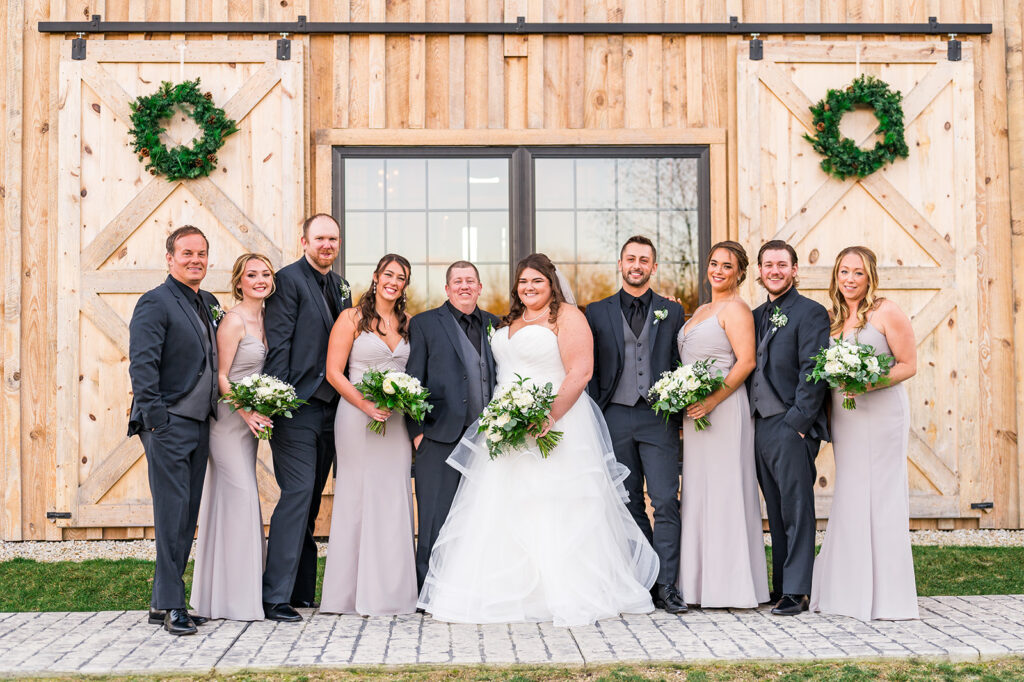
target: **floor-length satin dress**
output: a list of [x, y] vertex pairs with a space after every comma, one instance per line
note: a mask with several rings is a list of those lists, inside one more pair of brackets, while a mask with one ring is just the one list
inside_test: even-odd
[[[415, 563], [411, 477], [411, 446], [403, 415], [395, 413], [387, 421], [384, 435], [378, 435], [367, 428], [369, 417], [357, 408], [341, 398], [335, 421], [337, 467], [331, 526], [322, 592], [321, 611], [369, 616], [413, 613], [416, 607], [417, 587]], [[367, 369], [404, 371], [409, 357], [409, 343], [402, 339], [393, 351], [376, 333], [364, 332], [355, 338], [348, 361], [348, 379], [357, 384]]]
[[[686, 602], [714, 608], [753, 608], [770, 599], [754, 451], [754, 427], [745, 386], [741, 384], [707, 416], [712, 425], [702, 431], [695, 431], [693, 418], [684, 418], [683, 463], [681, 502], [681, 542], [678, 587]], [[696, 324], [688, 322], [677, 336], [681, 361], [686, 364], [713, 358], [712, 370], [727, 375], [737, 360], [719, 318], [714, 315]]]
[[[833, 501], [822, 549], [815, 561], [810, 606], [813, 611], [851, 616], [861, 620], [882, 619], [915, 619], [919, 617], [914, 569], [909, 532], [909, 501], [907, 455], [909, 432], [909, 404], [905, 386], [899, 384], [856, 396], [856, 410], [842, 408], [844, 396], [840, 391], [832, 391], [831, 428], [836, 469]], [[869, 321], [856, 337], [858, 342], [872, 346], [876, 354], [892, 354], [885, 337]]]
[[[265, 542], [256, 474], [257, 440], [241, 417], [225, 403], [218, 403], [217, 418], [210, 426], [210, 449], [198, 524], [196, 555], [190, 601], [197, 614], [205, 617], [247, 621], [263, 620], [262, 582], [265, 554]], [[229, 381], [236, 382], [251, 374], [261, 373], [267, 349], [259, 338], [246, 333], [240, 341], [228, 375]]]

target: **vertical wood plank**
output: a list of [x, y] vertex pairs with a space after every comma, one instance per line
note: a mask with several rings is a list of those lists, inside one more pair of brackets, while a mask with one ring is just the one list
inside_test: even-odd
[[[489, 78], [488, 74], [489, 54], [489, 45], [487, 36], [474, 35], [465, 37], [466, 68], [465, 73], [465, 97], [463, 105], [465, 109], [465, 124], [467, 128], [479, 129], [488, 127], [489, 111]], [[466, 0], [465, 5], [467, 23], [486, 22], [488, 17], [487, 0]]]
[[[505, 121], [504, 45], [503, 36], [487, 36], [487, 128], [503, 128]], [[487, 5], [487, 12], [486, 21], [491, 22], [503, 22], [503, 3], [497, 0], [488, 0]]]
[[[702, 74], [704, 70], [702, 44], [703, 36], [685, 36], [686, 97], [686, 119], [688, 127], [704, 127], [704, 81]], [[700, 10], [701, 4], [692, 0], [686, 4], [685, 13], [685, 21], [690, 22], [701, 22]]]
[[[350, 37], [346, 35], [332, 36], [333, 82], [333, 127], [347, 128], [349, 123], [350, 50]], [[333, 8], [332, 21], [345, 22], [349, 21], [350, 11], [349, 0], [336, 0]]]
[[22, 199], [22, 157], [24, 92], [22, 79], [24, 42], [23, 31], [25, 12], [23, 0], [11, 0], [6, 7], [5, 42], [5, 105], [3, 151], [4, 155], [3, 193], [0, 197], [3, 205], [3, 327], [0, 338], [3, 372], [2, 397], [0, 401], [0, 428], [2, 432], [3, 462], [3, 500], [1, 537], [6, 540], [23, 540], [21, 441], [21, 341]]
[[[408, 127], [413, 128], [425, 128], [426, 112], [426, 36], [422, 34], [409, 36], [408, 115]], [[426, 22], [426, 0], [409, 0], [409, 22]]]
[[[572, 35], [567, 37], [568, 89], [567, 115], [569, 128], [582, 128], [585, 124], [585, 62], [584, 39], [583, 35]], [[584, 11], [583, 0], [567, 0], [567, 22], [579, 23], [584, 21]]]
[[[386, 37], [381, 34], [368, 35], [368, 127], [373, 128], [382, 128], [386, 126], [386, 84], [385, 80], [386, 64]], [[369, 0], [369, 22], [382, 22], [386, 20], [386, 0]]]
[[[448, 127], [452, 129], [461, 129], [465, 127], [465, 85], [466, 67], [465, 36], [459, 35], [452, 35], [448, 37], [449, 47], [448, 64], [449, 68], [448, 85]], [[462, 22], [466, 21], [465, 0], [449, 0], [449, 22]]]
[[[567, 58], [568, 40], [566, 36], [549, 36], [544, 37], [543, 63], [544, 67], [544, 86], [543, 90], [544, 128], [551, 129], [564, 129], [568, 127], [569, 95], [568, 66]], [[564, 3], [548, 3], [544, 8], [543, 21], [547, 23], [565, 23], [566, 17]]]
[[[450, 69], [449, 64], [450, 39], [445, 36], [427, 36], [426, 44], [426, 128], [448, 128], [449, 84]], [[442, 0], [430, 0], [426, 7], [427, 21], [443, 22], [448, 20], [449, 3]]]
[[[544, 50], [545, 36], [539, 35], [528, 36], [527, 59], [527, 127], [532, 128], [544, 128]], [[527, 7], [527, 22], [543, 22], [543, 0], [528, 0]]]
[[[650, 124], [650, 109], [648, 79], [648, 63], [646, 51], [647, 36], [623, 36], [622, 41], [623, 100], [625, 128], [647, 128]], [[645, 2], [634, 1], [625, 3], [623, 22], [628, 23], [636, 23], [645, 21]]]
[[607, 78], [609, 55], [609, 42], [606, 36], [585, 36], [584, 41], [584, 128], [609, 128]]

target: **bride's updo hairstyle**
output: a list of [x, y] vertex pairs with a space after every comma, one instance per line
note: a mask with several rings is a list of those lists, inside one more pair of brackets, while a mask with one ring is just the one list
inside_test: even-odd
[[[398, 263], [406, 275], [406, 279], [402, 294], [395, 303], [394, 309], [398, 320], [398, 331], [403, 338], [408, 340], [409, 336], [407, 314], [406, 316], [407, 297], [406, 293], [411, 282], [411, 266], [408, 260], [399, 254], [386, 254], [379, 261], [374, 271], [375, 275], [379, 276], [390, 263]], [[358, 304], [359, 316], [357, 327], [358, 332], [374, 332], [381, 336], [385, 336], [386, 332], [383, 327], [383, 320], [376, 310], [376, 282], [372, 281], [370, 288], [360, 297]]]
[[560, 286], [555, 266], [544, 253], [533, 253], [524, 258], [517, 264], [510, 295], [510, 312], [500, 321], [499, 328], [510, 325], [514, 321], [523, 315], [526, 309], [518, 294], [518, 281], [526, 269], [532, 269], [541, 273], [548, 281], [551, 291], [551, 296], [548, 321], [551, 325], [556, 323], [559, 305], [566, 300]]

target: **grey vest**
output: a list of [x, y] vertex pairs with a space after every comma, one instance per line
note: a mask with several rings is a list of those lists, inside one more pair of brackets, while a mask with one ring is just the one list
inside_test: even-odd
[[[454, 324], [456, 329], [456, 337], [459, 341], [463, 355], [467, 360], [467, 411], [465, 421], [467, 426], [477, 419], [490, 399], [491, 395], [491, 377], [485, 355], [482, 350], [474, 347], [455, 318], [449, 315], [450, 322]], [[481, 343], [488, 343], [486, 330], [481, 330]]]
[[[206, 333], [200, 335], [207, 359], [200, 374], [197, 382], [189, 393], [167, 408], [169, 413], [199, 421], [205, 421], [215, 409], [218, 397], [217, 377], [213, 367], [217, 364], [215, 346], [211, 348], [211, 341]], [[197, 313], [193, 311], [200, 324], [200, 329], [205, 329], [205, 325]]]
[[646, 402], [651, 383], [650, 358], [651, 350], [649, 340], [651, 325], [650, 310], [639, 339], [633, 332], [626, 318], [622, 315], [624, 342], [622, 371], [614, 392], [610, 398], [611, 403], [633, 407], [641, 398]]
[[768, 356], [767, 348], [771, 333], [763, 337], [757, 348], [756, 367], [752, 375], [750, 389], [750, 399], [751, 411], [754, 416], [767, 417], [775, 416], [787, 412], [787, 408], [778, 396], [765, 375], [765, 367]]

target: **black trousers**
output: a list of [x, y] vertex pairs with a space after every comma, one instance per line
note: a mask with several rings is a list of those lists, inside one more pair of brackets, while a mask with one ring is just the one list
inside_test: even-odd
[[320, 506], [322, 493], [335, 458], [334, 419], [337, 405], [312, 398], [288, 419], [278, 417], [275, 421], [271, 444], [275, 475], [281, 494], [271, 518], [263, 583], [263, 602], [274, 603], [312, 601], [315, 595], [317, 571], [317, 552], [313, 532]]
[[755, 419], [755, 456], [758, 480], [765, 500], [772, 545], [773, 578], [772, 591], [778, 594], [810, 595], [813, 568], [815, 539], [815, 516], [813, 487], [816, 475], [815, 461], [821, 441], [809, 437], [803, 438], [784, 421], [784, 414]]
[[209, 422], [195, 420], [170, 414], [167, 423], [152, 430], [139, 433], [145, 452], [152, 498], [156, 549], [156, 563], [152, 588], [151, 608], [164, 610], [187, 607], [183, 580], [195, 533], [209, 453]]
[[[680, 539], [681, 527], [679, 493], [679, 450], [678, 427], [667, 423], [645, 404], [629, 407], [610, 403], [604, 411], [616, 459], [630, 470], [624, 485], [629, 495], [628, 507], [632, 516], [659, 556], [660, 566], [657, 582], [661, 584], [674, 584], [677, 578], [680, 558]], [[644, 479], [655, 512], [653, 529], [646, 513]]]
[[441, 528], [446, 520], [461, 478], [460, 473], [445, 462], [459, 441], [444, 443], [432, 440], [424, 436], [415, 452], [415, 485], [418, 519], [418, 535], [416, 555], [417, 586], [421, 589], [429, 567], [429, 558]]

